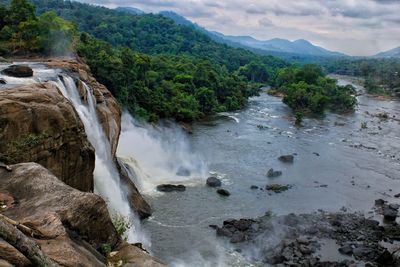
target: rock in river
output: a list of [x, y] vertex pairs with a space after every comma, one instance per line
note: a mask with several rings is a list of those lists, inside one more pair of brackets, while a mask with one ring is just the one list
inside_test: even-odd
[[292, 155], [283, 155], [278, 158], [281, 162], [288, 163], [293, 163], [294, 161], [294, 156]]
[[270, 178], [274, 178], [278, 177], [282, 175], [282, 171], [275, 171], [272, 167], [267, 173], [267, 177]]
[[12, 65], [2, 71], [3, 74], [14, 77], [18, 77], [22, 78], [27, 77], [32, 77], [33, 75], [33, 71], [29, 66], [23, 65]]
[[165, 185], [161, 185], [157, 186], [157, 190], [161, 192], [174, 192], [174, 191], [178, 192], [182, 192], [186, 190], [186, 187], [184, 185], [180, 185], [164, 184]]
[[215, 177], [209, 177], [206, 182], [207, 185], [211, 187], [220, 187], [222, 185], [221, 180]]
[[266, 188], [267, 191], [272, 191], [276, 193], [280, 193], [286, 191], [290, 189], [290, 185], [273, 184], [269, 185], [267, 185]]
[[230, 192], [227, 190], [223, 189], [219, 189], [218, 188], [217, 193], [222, 196], [227, 196], [225, 197], [230, 196]]

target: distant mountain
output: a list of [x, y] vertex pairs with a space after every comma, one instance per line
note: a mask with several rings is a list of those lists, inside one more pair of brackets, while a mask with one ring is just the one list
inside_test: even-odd
[[136, 15], [140, 15], [145, 13], [145, 12], [139, 9], [132, 7], [119, 7], [115, 8], [116, 11], [123, 12]]
[[178, 24], [182, 25], [191, 26], [204, 32], [215, 41], [227, 44], [234, 47], [246, 48], [258, 54], [288, 54], [295, 55], [295, 54], [307, 56], [324, 57], [344, 57], [348, 55], [337, 52], [330, 51], [321, 47], [316, 46], [310, 43], [309, 41], [301, 39], [293, 42], [285, 39], [281, 39], [277, 38], [265, 41], [261, 41], [249, 36], [228, 36], [218, 32], [211, 32], [176, 13], [171, 11], [162, 11], [160, 14], [173, 20]]
[[330, 51], [321, 47], [313, 45], [313, 44], [306, 40], [302, 39], [297, 40], [292, 42], [288, 40], [284, 39], [275, 38], [270, 40], [262, 41], [249, 36], [227, 36], [220, 33], [215, 32], [213, 33], [223, 39], [228, 41], [237, 43], [256, 49], [273, 52], [284, 53], [297, 54], [311, 56], [315, 56], [322, 57], [320, 56], [335, 57], [343, 57], [348, 55], [337, 52]]
[[399, 47], [383, 52], [379, 53], [373, 57], [382, 58], [400, 58], [400, 47]]

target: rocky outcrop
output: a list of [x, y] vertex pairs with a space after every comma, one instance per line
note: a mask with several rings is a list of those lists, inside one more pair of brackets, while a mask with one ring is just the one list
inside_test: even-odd
[[[35, 163], [25, 163], [11, 166], [12, 172], [0, 168], [0, 192], [3, 196], [8, 195], [10, 199], [14, 199], [14, 203], [8, 204], [3, 212], [4, 215], [29, 227], [38, 231], [41, 235], [40, 239], [32, 238], [49, 258], [64, 266], [103, 266], [107, 265], [107, 259], [100, 252], [102, 247], [106, 246], [116, 251], [111, 254], [115, 257], [121, 257], [124, 264], [119, 266], [129, 266], [129, 262], [135, 266], [164, 266], [141, 250], [126, 243], [122, 242], [115, 229], [110, 218], [105, 201], [95, 194], [82, 192], [64, 184], [46, 169]], [[0, 240], [0, 259], [15, 266], [27, 266], [31, 263], [16, 250], [5, 242]]]
[[87, 139], [83, 125], [73, 107], [62, 95], [54, 84], [49, 83], [22, 86], [0, 91], [0, 161], [10, 164], [25, 162], [36, 162], [44, 166], [68, 185], [83, 191], [93, 191], [93, 174], [95, 157], [93, 148]]
[[115, 157], [121, 128], [121, 110], [117, 101], [106, 87], [98, 82], [91, 74], [89, 67], [79, 60], [49, 60], [47, 63], [48, 66], [54, 68], [59, 68], [70, 72], [72, 76], [76, 76], [78, 88], [83, 99], [86, 99], [82, 82], [86, 83], [93, 91], [96, 101], [97, 114], [110, 143], [113, 156]]
[[12, 65], [2, 71], [1, 73], [9, 76], [18, 77], [32, 77], [33, 75], [33, 71], [29, 66], [23, 65]]

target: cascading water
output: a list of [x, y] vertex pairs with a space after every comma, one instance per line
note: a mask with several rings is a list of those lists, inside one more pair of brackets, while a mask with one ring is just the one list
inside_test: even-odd
[[66, 75], [62, 75], [58, 80], [56, 84], [64, 96], [69, 100], [76, 110], [84, 125], [86, 133], [90, 142], [93, 146], [95, 150], [95, 168], [94, 172], [95, 186], [95, 192], [101, 195], [107, 202], [111, 213], [118, 214], [131, 219], [134, 227], [129, 230], [128, 237], [129, 242], [140, 242], [149, 245], [145, 234], [140, 230], [140, 222], [136, 216], [131, 210], [127, 200], [125, 192], [122, 189], [119, 179], [119, 174], [112, 157], [110, 144], [98, 119], [96, 111], [96, 101], [90, 88], [84, 83], [83, 83], [87, 96], [87, 104], [83, 103], [74, 80], [70, 77]]
[[208, 174], [208, 170], [207, 166], [198, 154], [192, 153], [185, 136], [182, 130], [177, 127], [156, 127], [137, 123], [128, 113], [124, 112], [122, 119], [122, 129], [117, 154], [123, 161], [131, 167], [137, 177], [136, 178], [137, 185], [142, 193], [150, 194], [154, 192], [157, 185], [170, 183], [174, 184], [178, 183], [182, 183], [189, 186], [198, 184], [204, 181]]

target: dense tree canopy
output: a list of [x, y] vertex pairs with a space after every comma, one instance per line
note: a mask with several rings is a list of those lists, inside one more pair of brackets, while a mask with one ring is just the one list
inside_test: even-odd
[[310, 113], [315, 113], [319, 114], [323, 113], [325, 109], [329, 109], [333, 111], [345, 111], [352, 110], [356, 104], [356, 99], [353, 95], [355, 94], [355, 88], [352, 86], [338, 86], [336, 80], [325, 76], [322, 71], [321, 67], [317, 65], [306, 65], [302, 67], [294, 67], [284, 68], [279, 71], [275, 80], [275, 88], [270, 92], [284, 94], [284, 102], [293, 109], [298, 112]]
[[345, 75], [357, 76], [365, 78], [365, 87], [368, 93], [380, 95], [387, 95], [400, 97], [400, 59], [360, 59], [356, 60], [341, 60], [326, 62], [323, 66], [330, 72]]
[[30, 52], [37, 52], [49, 55], [60, 55], [72, 50], [72, 39], [75, 28], [73, 24], [58, 17], [54, 12], [47, 12], [38, 17], [35, 16], [35, 7], [26, 0], [12, 0], [9, 6], [0, 6], [0, 54], [5, 54], [9, 53], [18, 54]]

